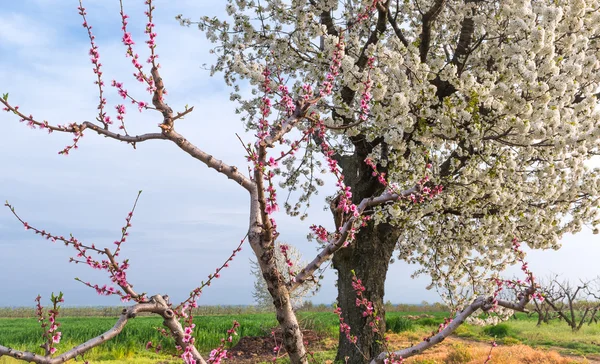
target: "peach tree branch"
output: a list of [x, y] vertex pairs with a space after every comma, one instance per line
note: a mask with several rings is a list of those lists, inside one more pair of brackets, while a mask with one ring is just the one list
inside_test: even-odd
[[[479, 310], [487, 311], [493, 308], [495, 299], [491, 297], [479, 297], [457, 314], [453, 320], [441, 331], [429, 338], [411, 347], [396, 351], [392, 353], [383, 352], [370, 362], [370, 364], [381, 364], [385, 363], [387, 357], [405, 359], [412, 356], [417, 355], [434, 346], [440, 343], [450, 335], [465, 322], [465, 320]], [[526, 305], [531, 299], [536, 287], [532, 286], [527, 288], [519, 302], [513, 302], [502, 300], [496, 300], [497, 305], [513, 310], [521, 312], [526, 312]]]
[[418, 192], [419, 186], [414, 186], [404, 191], [396, 192], [387, 192], [377, 197], [367, 198], [362, 200], [357, 209], [357, 215], [351, 217], [344, 223], [335, 239], [330, 240], [323, 250], [321, 250], [318, 254], [295, 278], [295, 282], [291, 282], [291, 290], [295, 289], [312, 276], [312, 275], [322, 264], [330, 259], [336, 251], [344, 247], [350, 234], [354, 228], [355, 223], [359, 221], [366, 209], [383, 204], [400, 200]]
[[[151, 298], [149, 302], [139, 303], [124, 309], [120, 317], [111, 329], [55, 357], [43, 356], [32, 352], [16, 350], [0, 345], [0, 357], [7, 356], [20, 360], [42, 364], [59, 364], [75, 358], [82, 355], [91, 349], [117, 336], [123, 329], [130, 319], [134, 318], [140, 313], [153, 313], [162, 316], [164, 320], [163, 323], [170, 331], [178, 345], [185, 348], [189, 345], [183, 341], [184, 331], [179, 321], [167, 302], [162, 296], [156, 295]], [[199, 364], [207, 364], [195, 347], [191, 347], [191, 351], [194, 358]]]

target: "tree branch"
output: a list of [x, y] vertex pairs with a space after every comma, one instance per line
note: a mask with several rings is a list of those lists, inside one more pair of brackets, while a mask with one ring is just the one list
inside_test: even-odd
[[[295, 289], [312, 276], [312, 275], [321, 265], [332, 257], [335, 252], [342, 248], [352, 228], [353, 224], [358, 218], [354, 216], [347, 220], [340, 230], [337, 239], [331, 240], [323, 250], [304, 268], [300, 272], [295, 278], [295, 281], [290, 283], [290, 291]], [[362, 200], [357, 209], [359, 216], [364, 213], [367, 208], [398, 200], [417, 192], [419, 187], [415, 186], [399, 193], [393, 193], [387, 192], [377, 197], [366, 198]]]
[[[168, 306], [166, 302], [162, 297], [157, 295], [152, 297], [151, 301], [146, 303], [138, 303], [126, 309], [124, 309], [120, 317], [112, 328], [102, 334], [91, 339], [82, 344], [77, 346], [62, 354], [53, 358], [40, 355], [32, 352], [15, 350], [0, 345], [0, 358], [4, 355], [12, 357], [20, 360], [42, 364], [59, 364], [75, 358], [82, 355], [91, 349], [115, 337], [121, 332], [129, 320], [136, 317], [138, 313], [147, 312], [157, 314], [164, 318], [163, 324], [170, 329], [178, 345], [185, 348], [189, 344], [182, 342], [183, 334], [183, 329], [172, 310]], [[207, 364], [196, 348], [192, 346], [192, 354], [197, 361], [202, 364]]]
[[387, 18], [389, 23], [397, 36], [405, 47], [408, 47], [409, 44], [408, 41], [402, 32], [396, 21], [392, 15], [388, 10], [387, 14]]
[[[50, 124], [46, 121], [41, 122], [35, 119], [31, 115], [27, 116], [18, 110], [18, 107], [10, 105], [6, 100], [0, 98], [0, 102], [5, 106], [5, 110], [12, 112], [21, 118], [21, 121], [27, 122], [31, 126], [36, 126], [41, 129], [45, 129], [51, 132], [53, 131], [69, 133], [81, 133], [86, 129], [90, 129], [100, 135], [128, 143], [136, 143], [153, 139], [167, 139], [167, 137], [160, 133], [150, 133], [134, 136], [125, 135], [109, 131], [109, 130], [102, 126], [86, 121], [80, 124], [74, 123], [67, 125], [54, 125]], [[193, 108], [188, 111], [189, 113]]]
[[190, 142], [180, 134], [172, 129], [164, 132], [165, 138], [172, 141], [191, 156], [199, 160], [211, 168], [233, 180], [250, 192], [252, 192], [256, 188], [254, 182], [240, 172], [237, 167], [231, 166], [207, 153], [200, 149]]
[[[465, 320], [479, 309], [487, 311], [494, 307], [494, 297], [478, 297], [468, 306], [461, 311], [456, 316], [445, 328], [435, 335], [411, 347], [391, 353], [386, 352], [382, 353], [372, 360], [370, 364], [383, 364], [385, 359], [390, 356], [406, 358], [416, 355], [428, 349], [441, 342], [456, 330], [460, 326], [465, 322]], [[535, 287], [531, 286], [525, 290], [523, 297], [517, 303], [503, 300], [497, 300], [497, 305], [513, 310], [522, 312], [526, 312], [525, 306], [531, 299], [532, 295], [535, 291]]]
[[365, 54], [369, 46], [377, 44], [381, 35], [385, 33], [386, 29], [387, 17], [388, 12], [389, 14], [389, 0], [382, 4], [378, 3], [377, 9], [378, 15], [376, 26], [370, 35], [363, 47], [359, 58], [356, 62], [356, 64], [361, 71], [366, 65], [369, 57]]
[[458, 42], [456, 48], [452, 61], [453, 64], [457, 65], [459, 77], [461, 74], [469, 54], [469, 49], [471, 44], [474, 31], [474, 22], [473, 18], [469, 16], [464, 18], [462, 22], [461, 29]]
[[422, 32], [421, 32], [419, 48], [421, 62], [424, 63], [426, 62], [428, 52], [430, 47], [431, 35], [431, 28], [434, 22], [441, 12], [447, 0], [436, 0], [435, 2], [429, 11], [423, 15], [422, 20]]
[[301, 100], [296, 102], [296, 107], [294, 113], [281, 122], [279, 128], [273, 128], [269, 136], [268, 136], [258, 144], [262, 147], [273, 147], [275, 143], [279, 141], [285, 135], [291, 131], [298, 121], [305, 117], [308, 110], [312, 105], [318, 102], [321, 98], [316, 98], [312, 100]]
[[129, 143], [135, 143], [142, 142], [147, 140], [156, 139], [162, 140], [169, 139], [161, 133], [148, 133], [140, 135], [134, 136], [124, 135], [112, 132], [99, 126], [98, 125], [88, 121], [86, 121], [81, 124], [80, 131], [82, 131], [88, 128], [92, 130], [100, 135], [117, 140]]

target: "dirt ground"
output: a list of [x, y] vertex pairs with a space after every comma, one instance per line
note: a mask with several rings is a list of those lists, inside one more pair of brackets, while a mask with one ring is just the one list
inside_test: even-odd
[[[242, 337], [238, 343], [228, 351], [233, 356], [226, 362], [240, 364], [253, 364], [265, 361], [270, 362], [276, 357], [282, 357], [286, 356], [286, 350], [281, 346], [282, 342], [282, 333], [280, 329], [274, 330], [274, 335], [267, 335], [260, 337]], [[314, 352], [327, 349], [327, 345], [332, 345], [326, 337], [322, 336], [311, 330], [302, 330], [304, 340], [307, 345], [307, 350]], [[277, 355], [273, 349], [277, 346], [281, 347]]]
[[[491, 344], [483, 342], [468, 340], [456, 337], [449, 337], [445, 341], [429, 350], [424, 354], [413, 357], [406, 360], [406, 364], [413, 364], [424, 362], [431, 364], [480, 364], [484, 362], [490, 354]], [[519, 344], [517, 345], [499, 345], [492, 349], [490, 364], [573, 364], [577, 363], [586, 364], [600, 364], [600, 357], [590, 357], [586, 358], [579, 356], [573, 356], [561, 354], [557, 351], [540, 348], [533, 348], [529, 346]], [[400, 335], [390, 334], [391, 347], [406, 347], [410, 346], [411, 342]], [[400, 338], [394, 338], [394, 336], [400, 336]]]
[[[430, 364], [482, 364], [490, 353], [491, 344], [487, 343], [463, 339], [456, 337], [451, 337], [423, 354], [405, 360], [407, 364], [425, 363]], [[564, 355], [554, 350], [536, 349], [520, 344], [518, 345], [500, 345], [491, 351], [492, 359], [489, 364], [573, 364], [577, 363], [594, 364], [600, 364], [600, 357], [590, 357], [586, 358], [575, 356]], [[244, 337], [229, 351], [233, 356], [226, 362], [238, 364], [253, 364], [263, 362], [272, 362], [275, 356], [273, 350], [276, 345], [281, 345], [282, 339], [281, 330], [275, 330], [275, 336], [269, 335], [261, 337]], [[315, 352], [333, 349], [338, 342], [309, 330], [303, 330], [304, 339], [310, 352]], [[391, 348], [407, 347], [420, 341], [409, 333], [388, 335]], [[281, 348], [277, 356], [285, 357], [285, 349]], [[329, 361], [323, 364], [330, 364], [333, 362]]]

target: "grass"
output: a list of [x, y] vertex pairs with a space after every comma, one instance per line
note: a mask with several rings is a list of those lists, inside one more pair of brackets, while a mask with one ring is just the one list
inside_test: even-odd
[[516, 320], [512, 319], [506, 322], [495, 326], [487, 327], [481, 327], [469, 325], [464, 325], [455, 332], [457, 336], [470, 339], [479, 340], [489, 340], [495, 337], [500, 344], [516, 344], [521, 343], [536, 348], [558, 349], [561, 353], [573, 355], [590, 355], [588, 354], [600, 355], [600, 324], [585, 325], [577, 332], [573, 332], [564, 322], [552, 321], [548, 324], [542, 324], [540, 327], [536, 326], [537, 320], [528, 318], [524, 315], [518, 315]]
[[[455, 333], [460, 338], [488, 343], [495, 337], [505, 351], [510, 347], [528, 347], [558, 350], [564, 354], [579, 355], [600, 355], [600, 325], [583, 326], [579, 332], [572, 332], [566, 324], [557, 321], [537, 327], [535, 319], [520, 314], [517, 319], [512, 319], [496, 326], [486, 327], [463, 325]], [[168, 352], [174, 349], [172, 340], [163, 338], [155, 328], [162, 328], [162, 319], [154, 316], [142, 316], [130, 321], [121, 334], [114, 339], [88, 352], [84, 358], [93, 362], [112, 363], [153, 363], [170, 359], [164, 354], [158, 355], [143, 348], [146, 342], [160, 343]], [[206, 353], [218, 346], [235, 319], [240, 323], [239, 335], [234, 337], [233, 345], [243, 336], [265, 336], [278, 324], [273, 313], [246, 313], [196, 316], [195, 334], [197, 346], [201, 352]], [[402, 345], [419, 342], [439, 325], [446, 316], [446, 312], [388, 312], [386, 319], [391, 336], [403, 339]], [[19, 350], [35, 351], [41, 354], [41, 330], [36, 318], [0, 318], [0, 344]], [[62, 340], [58, 348], [59, 352], [65, 351], [109, 329], [116, 322], [116, 316], [110, 317], [60, 317]], [[299, 322], [303, 328], [315, 331], [326, 336], [333, 346], [337, 343], [339, 324], [337, 316], [331, 312], [298, 312]], [[467, 362], [469, 357], [480, 359], [477, 353], [459, 342], [444, 346], [446, 351], [442, 363]], [[329, 348], [323, 352], [315, 353], [317, 362], [324, 362], [335, 357], [335, 348]], [[17, 362], [2, 356], [0, 364], [12, 364]], [[419, 360], [436, 362], [434, 358], [426, 357]], [[548, 363], [561, 362], [550, 358]]]
[[[241, 336], [262, 336], [277, 324], [274, 315], [265, 313], [264, 314], [226, 315], [197, 317], [194, 321], [196, 325], [194, 332], [199, 350], [209, 351], [220, 344], [220, 339], [225, 336], [227, 330], [232, 326], [233, 320], [237, 320], [240, 324], [236, 341]], [[162, 328], [162, 319], [158, 317], [138, 317], [127, 324], [121, 334], [106, 343], [102, 347], [102, 351], [115, 352], [124, 351], [123, 355], [115, 355], [116, 358], [138, 353], [136, 347], [149, 341], [156, 343], [162, 342], [164, 348], [173, 349], [172, 340], [164, 340], [156, 328]], [[9, 346], [20, 350], [27, 349], [32, 350], [40, 345], [41, 335], [41, 330], [36, 319], [32, 318], [1, 318], [0, 323], [0, 342], [5, 346]], [[106, 331], [113, 326], [116, 320], [114, 317], [87, 317], [83, 319], [74, 317], [65, 317], [60, 319], [62, 336], [63, 340], [57, 349], [66, 349], [75, 343], [81, 343]]]

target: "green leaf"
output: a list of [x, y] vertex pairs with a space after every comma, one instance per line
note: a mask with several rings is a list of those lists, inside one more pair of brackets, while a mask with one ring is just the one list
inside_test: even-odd
[[6, 101], [8, 100], [9, 93], [6, 93], [2, 95], [3, 100]]

